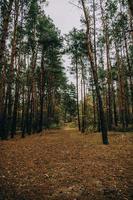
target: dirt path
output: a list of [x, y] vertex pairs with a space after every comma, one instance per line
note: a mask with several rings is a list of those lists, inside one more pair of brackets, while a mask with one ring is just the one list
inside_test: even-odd
[[101, 144], [101, 138], [99, 134], [82, 135], [74, 130], [65, 130], [61, 131], [52, 131], [46, 134], [29, 136], [24, 139], [16, 139], [8, 141], [0, 142], [0, 200], [94, 200], [103, 200], [107, 199], [128, 200], [133, 199], [133, 145], [133, 134], [110, 134], [110, 145], [106, 146]]

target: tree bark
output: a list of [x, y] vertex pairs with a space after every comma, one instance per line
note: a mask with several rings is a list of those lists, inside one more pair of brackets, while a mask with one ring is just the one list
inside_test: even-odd
[[[8, 29], [10, 16], [14, 0], [10, 0], [8, 5], [7, 7], [8, 9], [4, 12], [6, 13], [3, 19], [1, 36], [0, 45], [0, 70], [2, 70], [3, 67], [5, 63], [3, 62], [5, 62], [4, 57], [5, 50], [6, 46], [6, 40], [8, 33]], [[0, 72], [1, 75], [1, 71]]]
[[78, 127], [79, 131], [81, 131], [81, 127], [80, 118], [79, 105], [79, 98], [78, 94], [79, 90], [79, 83], [78, 72], [78, 68], [77, 55], [75, 59], [76, 75], [76, 88], [77, 92], [76, 90], [77, 104], [77, 108], [78, 122]]
[[108, 30], [108, 26], [107, 19], [105, 19], [104, 15], [104, 11], [102, 3], [102, 0], [100, 0], [100, 4], [102, 17], [103, 30], [105, 31], [102, 31], [106, 34], [104, 34], [105, 40], [106, 49], [106, 53], [107, 69], [107, 83], [108, 87], [107, 92], [107, 113], [108, 125], [108, 129], [111, 130], [112, 128], [113, 117], [112, 116], [112, 98], [111, 83], [112, 80], [111, 75], [111, 68], [109, 55], [110, 51], [109, 37]]
[[128, 0], [129, 7], [131, 11], [132, 17], [133, 15], [133, 1], [132, 0]]
[[12, 112], [13, 97], [12, 96], [12, 88], [14, 77], [14, 63], [16, 55], [17, 35], [18, 18], [19, 16], [19, 0], [15, 0], [15, 5], [14, 26], [13, 37], [12, 44], [11, 59], [10, 68], [10, 72], [9, 72], [10, 74], [8, 84], [8, 123], [7, 121], [8, 127], [8, 132], [10, 132], [11, 128]]
[[82, 5], [83, 9], [86, 22], [86, 29], [87, 27], [86, 36], [87, 42], [88, 54], [88, 58], [90, 62], [92, 71], [93, 72], [93, 76], [96, 89], [97, 97], [98, 98], [99, 110], [101, 126], [102, 136], [103, 144], [109, 144], [108, 139], [107, 128], [106, 119], [104, 114], [102, 98], [101, 97], [99, 84], [98, 79], [97, 71], [96, 66], [94, 62], [94, 58], [93, 53], [92, 44], [90, 34], [90, 16], [88, 15], [84, 0], [81, 0]]
[[[7, 95], [4, 93], [6, 93], [5, 88], [6, 72], [5, 74], [6, 69], [5, 62], [5, 57], [6, 41], [8, 33], [9, 21], [11, 13], [14, 0], [10, 0], [8, 4], [7, 8], [4, 13], [6, 14], [3, 16], [2, 27], [1, 35], [0, 46], [0, 77], [1, 81], [0, 88], [0, 136], [4, 139], [5, 139], [9, 136], [6, 133], [6, 124], [5, 124], [7, 120], [6, 121], [7, 107]], [[4, 104], [4, 99], [6, 99], [5, 102]]]
[[42, 53], [41, 57], [42, 55], [41, 62], [41, 66], [40, 77], [41, 75], [40, 80], [40, 114], [39, 127], [39, 131], [40, 133], [43, 129], [43, 114], [44, 100], [44, 45], [42, 48]]

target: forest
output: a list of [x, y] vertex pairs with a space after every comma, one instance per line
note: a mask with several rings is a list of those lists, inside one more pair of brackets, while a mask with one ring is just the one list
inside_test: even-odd
[[[133, 122], [133, 0], [66, 0], [65, 2], [81, 12], [80, 21], [80, 28], [74, 27], [64, 35], [46, 10], [49, 5], [59, 0], [44, 0], [0, 0], [0, 158], [0, 200], [20, 200], [41, 199], [55, 200], [65, 199], [72, 200], [95, 199], [102, 200], [106, 199], [129, 200], [133, 198], [133, 184], [132, 180], [133, 174], [131, 168], [132, 164]], [[75, 170], [75, 174], [72, 178], [73, 186], [67, 184], [66, 188], [58, 191], [61, 182], [62, 186], [69, 177], [71, 183], [71, 175]], [[96, 181], [87, 179], [89, 168], [92, 173], [90, 176], [95, 177]], [[69, 175], [66, 167], [62, 164], [69, 164]], [[24, 168], [27, 172], [20, 173], [22, 167]], [[98, 171], [102, 174], [103, 180], [100, 179]], [[64, 173], [64, 179], [60, 177], [60, 173]], [[76, 181], [80, 179], [82, 186]], [[40, 173], [40, 179], [36, 177]], [[115, 165], [113, 170], [110, 166]], [[93, 168], [95, 168], [95, 173], [93, 173]], [[24, 177], [25, 182], [21, 182]], [[82, 158], [84, 165], [82, 167]], [[42, 171], [38, 172], [41, 167]], [[33, 189], [35, 184], [36, 190]], [[58, 166], [59, 162], [62, 166]]]

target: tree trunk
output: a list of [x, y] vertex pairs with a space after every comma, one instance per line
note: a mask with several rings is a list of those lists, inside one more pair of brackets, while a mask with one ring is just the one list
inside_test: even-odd
[[127, 44], [127, 40], [126, 36], [124, 37], [125, 45], [126, 55], [128, 67], [129, 77], [130, 88], [131, 96], [131, 100], [132, 114], [133, 116], [133, 81], [132, 72], [132, 68], [129, 57], [128, 49]]
[[37, 113], [35, 112], [37, 111], [36, 104], [36, 88], [34, 75], [36, 66], [36, 64], [38, 49], [37, 44], [36, 47], [34, 47], [32, 55], [31, 66], [31, 109], [30, 118], [31, 128], [33, 132], [33, 133], [37, 131], [37, 127], [36, 116]]
[[81, 0], [82, 5], [85, 17], [87, 30], [86, 34], [88, 53], [88, 58], [90, 62], [92, 71], [93, 72], [93, 76], [96, 89], [97, 97], [98, 98], [99, 110], [101, 126], [102, 136], [103, 144], [109, 144], [108, 140], [107, 129], [106, 119], [104, 113], [102, 99], [101, 97], [99, 84], [98, 79], [97, 71], [96, 66], [94, 62], [94, 58], [93, 53], [91, 40], [90, 33], [90, 16], [88, 15], [84, 0]]
[[129, 7], [131, 11], [132, 17], [133, 15], [133, 1], [132, 0], [128, 0]]
[[81, 92], [82, 102], [81, 100], [82, 104], [82, 125], [81, 132], [84, 133], [86, 128], [86, 99], [85, 84], [85, 66], [83, 61], [81, 57], [80, 59], [81, 67], [82, 67], [82, 71], [81, 74], [82, 72], [81, 85]]
[[[1, 81], [0, 90], [0, 136], [4, 139], [5, 139], [9, 136], [8, 135], [6, 132], [6, 128], [7, 124], [6, 125], [7, 119], [7, 115], [6, 117], [7, 111], [7, 95], [5, 95], [5, 85], [6, 75], [5, 70], [6, 72], [5, 61], [5, 56], [6, 40], [8, 33], [9, 21], [13, 4], [14, 0], [10, 0], [7, 7], [7, 9], [4, 13], [6, 14], [3, 16], [2, 29], [1, 33], [0, 48], [0, 77]], [[4, 100], [6, 97], [5, 104], [4, 106]]]
[[78, 128], [80, 132], [81, 128], [80, 118], [79, 105], [79, 98], [78, 94], [79, 90], [79, 84], [78, 73], [78, 69], [77, 56], [76, 56], [75, 60], [76, 58], [75, 63], [76, 67], [75, 65], [76, 69], [76, 88], [77, 92], [76, 90], [77, 102], [77, 108], [78, 122]]
[[123, 78], [124, 79], [123, 75], [122, 62], [120, 58], [119, 51], [119, 50], [116, 46], [117, 65], [118, 71], [118, 93], [119, 109], [120, 121], [122, 125], [123, 129], [124, 130], [126, 126], [125, 121], [125, 106], [124, 102], [125, 98], [124, 89], [124, 82]]
[[93, 125], [94, 131], [96, 128], [96, 103], [95, 92], [93, 84], [93, 81], [92, 83], [92, 90], [93, 104]]
[[[3, 19], [2, 26], [1, 38], [0, 45], [0, 71], [1, 69], [2, 70], [5, 63], [4, 55], [6, 46], [6, 40], [8, 32], [9, 21], [12, 8], [12, 7], [14, 0], [10, 0], [8, 5], [7, 7], [8, 9], [4, 12], [6, 13]], [[0, 72], [1, 75], [1, 71]]]
[[107, 92], [107, 113], [108, 125], [108, 129], [111, 130], [112, 128], [112, 121], [113, 123], [112, 114], [112, 98], [111, 83], [112, 80], [111, 75], [111, 69], [110, 62], [109, 53], [110, 49], [109, 45], [110, 47], [109, 41], [108, 26], [107, 19], [105, 19], [104, 12], [102, 4], [102, 1], [100, 0], [100, 4], [102, 17], [103, 30], [105, 30], [102, 32], [106, 33], [104, 35], [105, 39], [106, 51], [107, 69], [107, 83], [108, 87]]
[[16, 133], [17, 119], [18, 106], [19, 102], [19, 86], [20, 88], [19, 80], [20, 66], [20, 56], [19, 54], [18, 63], [18, 69], [16, 69], [17, 71], [16, 79], [15, 84], [15, 96], [13, 110], [12, 122], [11, 127], [11, 138], [13, 138]]
[[11, 129], [11, 125], [12, 115], [12, 107], [13, 101], [12, 92], [12, 88], [14, 76], [14, 62], [16, 55], [16, 47], [17, 31], [18, 22], [19, 10], [19, 0], [15, 0], [15, 9], [14, 24], [13, 38], [12, 43], [11, 59], [10, 69], [9, 73], [10, 73], [8, 84], [8, 120], [7, 118], [8, 122], [7, 121], [8, 125], [8, 133]]
[[21, 135], [23, 139], [25, 136], [25, 87], [23, 83], [22, 90], [22, 110], [21, 123], [21, 127], [22, 135]]
[[112, 86], [112, 91], [113, 99], [112, 97], [113, 101], [113, 106], [114, 118], [113, 116], [114, 120], [114, 125], [117, 126], [118, 126], [118, 119], [117, 115], [116, 102], [116, 98], [114, 86]]
[[43, 114], [44, 100], [44, 45], [42, 48], [42, 55], [41, 62], [41, 66], [40, 77], [41, 75], [40, 80], [40, 113], [39, 128], [39, 132], [41, 132], [43, 128]]

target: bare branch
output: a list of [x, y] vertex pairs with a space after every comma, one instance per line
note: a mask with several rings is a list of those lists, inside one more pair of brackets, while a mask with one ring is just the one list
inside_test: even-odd
[[73, 3], [74, 2], [69, 1], [69, 3], [78, 8], [82, 10], [83, 10], [81, 6], [80, 8], [80, 6]]

